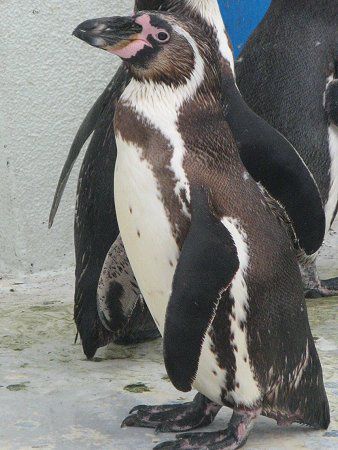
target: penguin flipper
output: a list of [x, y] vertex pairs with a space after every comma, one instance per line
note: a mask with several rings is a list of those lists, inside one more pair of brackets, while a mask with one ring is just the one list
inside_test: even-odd
[[191, 390], [193, 381], [197, 371], [200, 354], [205, 334], [212, 320], [222, 293], [228, 288], [239, 267], [239, 262], [236, 247], [229, 232], [210, 210], [208, 202], [208, 196], [203, 187], [191, 188], [191, 198], [192, 216], [190, 229], [183, 245], [173, 280], [172, 292], [167, 309], [164, 336], [164, 356], [167, 372], [172, 382], [177, 389], [186, 392]]
[[298, 245], [308, 256], [315, 254], [322, 245], [325, 233], [326, 222], [324, 209], [318, 187], [311, 173], [292, 144], [280, 133], [250, 109], [241, 96], [237, 88], [231, 88], [230, 95], [231, 100], [228, 115], [228, 121], [239, 148], [240, 156], [245, 167], [255, 181], [260, 183], [265, 189], [284, 209], [291, 222]]
[[102, 94], [98, 98], [86, 116], [77, 132], [72, 144], [68, 155], [60, 176], [54, 197], [49, 217], [49, 228], [52, 227], [63, 193], [69, 178], [70, 174], [80, 152], [85, 143], [97, 127], [102, 114], [105, 110], [106, 106], [110, 99], [114, 102], [114, 97], [118, 98], [112, 90], [114, 85], [121, 83], [121, 77], [125, 72], [121, 66]]

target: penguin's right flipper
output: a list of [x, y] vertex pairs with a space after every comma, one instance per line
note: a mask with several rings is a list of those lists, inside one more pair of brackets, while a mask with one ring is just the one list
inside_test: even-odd
[[104, 91], [96, 101], [86, 116], [77, 132], [62, 170], [54, 197], [49, 217], [49, 228], [52, 227], [63, 193], [69, 178], [70, 174], [80, 152], [87, 140], [97, 127], [100, 121], [102, 113], [104, 112], [109, 101], [116, 101], [119, 96], [119, 93], [115, 94], [112, 90], [114, 85], [120, 86], [124, 70], [122, 65]]
[[172, 382], [177, 389], [185, 392], [191, 390], [193, 381], [197, 372], [199, 359], [204, 337], [216, 311], [217, 306], [222, 294], [226, 291], [239, 268], [239, 261], [236, 247], [231, 235], [224, 225], [213, 214], [210, 210], [207, 192], [202, 188], [191, 188], [191, 198], [192, 216], [190, 229], [183, 245], [173, 281], [172, 292], [167, 309], [164, 334], [164, 356], [167, 372]]

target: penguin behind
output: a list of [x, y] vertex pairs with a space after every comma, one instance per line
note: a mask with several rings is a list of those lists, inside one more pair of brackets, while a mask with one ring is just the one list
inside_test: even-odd
[[[326, 234], [332, 224], [337, 212], [338, 198], [338, 121], [337, 110], [338, 88], [337, 80], [338, 52], [338, 2], [330, 0], [272, 0], [271, 6], [262, 21], [245, 46], [236, 65], [237, 84], [247, 104], [257, 113], [283, 134], [295, 147], [311, 172], [319, 188], [326, 215]], [[308, 297], [329, 296], [338, 294], [338, 277], [328, 280], [319, 280], [315, 263], [308, 267], [304, 269], [304, 278]]]
[[[202, 23], [217, 40], [223, 75], [222, 90], [224, 95], [228, 122], [239, 148], [241, 159], [249, 173], [272, 198], [272, 204], [278, 214], [289, 226], [290, 235], [302, 263], [311, 263], [313, 256], [322, 244], [325, 231], [325, 216], [318, 188], [311, 174], [293, 146], [277, 131], [252, 111], [246, 104], [237, 88], [234, 73], [234, 61], [230, 42], [224, 27], [217, 0], [193, 1], [173, 3], [169, 10], [178, 14], [185, 15], [198, 26]], [[123, 242], [119, 239], [119, 252], [116, 256], [114, 243], [108, 254], [100, 281], [98, 293], [98, 308], [100, 317], [105, 327], [116, 335], [119, 331], [116, 326], [121, 322], [115, 320], [117, 305], [121, 304], [126, 318], [129, 310], [135, 304], [132, 299], [138, 302], [138, 298], [134, 296], [125, 301], [128, 288], [131, 282], [136, 293], [135, 280], [119, 280], [113, 275], [107, 278], [106, 273], [115, 274], [116, 258], [120, 261], [123, 254]], [[128, 267], [128, 257], [124, 255], [123, 266]], [[110, 295], [117, 292], [124, 292], [124, 296]], [[132, 268], [127, 271], [132, 274]]]
[[328, 428], [329, 409], [323, 382], [321, 367], [309, 326], [300, 273], [294, 250], [287, 231], [275, 215], [261, 189], [246, 171], [226, 118], [222, 96], [222, 77], [217, 44], [205, 27], [173, 15], [142, 12], [132, 17], [112, 17], [83, 22], [73, 33], [82, 40], [119, 56], [124, 60], [131, 79], [117, 104], [114, 125], [118, 153], [115, 170], [115, 202], [121, 236], [137, 282], [164, 340], [164, 358], [168, 374], [175, 387], [184, 392], [196, 389], [198, 393], [192, 402], [181, 405], [141, 406], [133, 409], [122, 425], [156, 428], [160, 431], [185, 431], [210, 424], [224, 404], [234, 410], [229, 426], [224, 431], [180, 435], [177, 440], [161, 444], [156, 448], [238, 448], [244, 444], [256, 419], [262, 414], [284, 423], [297, 422], [319, 428]]

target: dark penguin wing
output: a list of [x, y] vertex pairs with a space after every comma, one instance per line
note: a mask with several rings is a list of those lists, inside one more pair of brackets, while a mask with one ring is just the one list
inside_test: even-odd
[[201, 348], [203, 343], [204, 337], [215, 313], [221, 295], [229, 286], [239, 267], [239, 262], [236, 247], [229, 232], [211, 212], [209, 207], [207, 194], [203, 188], [194, 188], [191, 192], [192, 219], [190, 229], [184, 243], [174, 276], [172, 292], [167, 309], [164, 334], [164, 356], [167, 372], [172, 382], [177, 389], [185, 392], [191, 390], [192, 384], [197, 371]]
[[308, 255], [314, 254], [322, 245], [325, 232], [325, 215], [318, 187], [311, 173], [291, 143], [275, 129], [251, 110], [246, 104], [234, 83], [224, 87], [228, 100], [227, 119], [238, 145], [242, 161], [251, 176], [264, 187], [269, 194], [283, 206], [291, 222], [300, 247]]
[[100, 122], [102, 114], [105, 111], [107, 103], [118, 99], [121, 91], [121, 86], [125, 78], [125, 71], [122, 65], [104, 91], [96, 101], [86, 116], [77, 132], [62, 170], [54, 197], [49, 217], [49, 228], [52, 227], [63, 193], [69, 178], [70, 174], [78, 156], [84, 144], [97, 127]]

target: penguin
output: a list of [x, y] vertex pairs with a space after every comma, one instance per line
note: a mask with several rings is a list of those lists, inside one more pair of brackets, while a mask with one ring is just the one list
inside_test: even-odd
[[[148, 3], [136, 2], [136, 9], [157, 8], [177, 14], [186, 16], [209, 28], [209, 32], [215, 35], [218, 43], [223, 73], [223, 87], [227, 97], [228, 120], [240, 150], [240, 155], [249, 173], [278, 203], [285, 213], [285, 219], [290, 225], [290, 233], [295, 245], [304, 260], [308, 260], [322, 244], [325, 228], [325, 219], [318, 188], [310, 173], [294, 148], [285, 138], [247, 107], [236, 86], [234, 72], [234, 61], [231, 44], [223, 23], [217, 0], [186, 0], [180, 1], [165, 1]], [[103, 96], [108, 106], [97, 119], [101, 125], [96, 128], [92, 142], [88, 148], [80, 174], [78, 192], [78, 202], [75, 225], [75, 241], [77, 258], [75, 304], [75, 317], [86, 354], [92, 354], [100, 344], [95, 337], [96, 328], [100, 329], [95, 304], [93, 291], [97, 285], [96, 281], [110, 245], [112, 245], [104, 266], [111, 265], [110, 273], [115, 273], [114, 267], [119, 264], [122, 253], [114, 254], [114, 240], [118, 233], [118, 229], [113, 198], [113, 169], [116, 157], [116, 148], [112, 126], [115, 104], [122, 90], [128, 83], [128, 78], [123, 64]], [[132, 298], [126, 298], [126, 292], [130, 292], [129, 288], [124, 289], [121, 280], [117, 281], [121, 295], [115, 297], [116, 290], [112, 290], [109, 284], [101, 284], [98, 294], [99, 315], [109, 336], [120, 335], [120, 329], [127, 329], [124, 321], [111, 320], [116, 315], [122, 319], [120, 307], [125, 301], [127, 305], [135, 304], [141, 297], [139, 293]], [[51, 220], [53, 219], [61, 194], [74, 159], [78, 153], [83, 142], [82, 136], [88, 136], [89, 123], [93, 125], [99, 108], [96, 104], [78, 133], [80, 139], [76, 138], [60, 179], [51, 214]], [[125, 254], [123, 260], [124, 267], [128, 258]], [[95, 326], [91, 325], [93, 316], [95, 320]], [[117, 79], [121, 81], [114, 88]], [[289, 195], [291, 186], [293, 193]], [[99, 105], [104, 101], [99, 99]], [[154, 338], [156, 333], [154, 326]]]
[[[314, 177], [320, 192], [325, 212], [327, 234], [336, 214], [338, 201], [338, 153], [337, 98], [338, 25], [337, 2], [329, 0], [318, 1], [312, 0], [273, 0], [263, 20], [252, 35], [242, 51], [236, 66], [237, 84], [248, 106], [285, 136], [295, 147]], [[314, 257], [313, 263], [303, 269], [307, 297], [312, 297], [336, 295], [338, 291], [338, 277], [328, 280], [319, 280]]]
[[115, 17], [89, 20], [79, 25], [74, 32], [75, 36], [94, 46], [120, 57], [125, 63], [131, 79], [116, 105], [114, 126], [117, 148], [114, 183], [115, 206], [121, 237], [139, 287], [163, 338], [164, 361], [171, 381], [178, 390], [187, 392], [194, 388], [199, 392], [193, 401], [182, 405], [140, 406], [133, 409], [122, 425], [155, 428], [159, 431], [187, 431], [211, 423], [223, 405], [234, 409], [228, 427], [222, 431], [181, 434], [176, 440], [159, 444], [156, 449], [211, 448], [241, 448], [260, 414], [276, 419], [279, 424], [297, 422], [326, 430], [330, 420], [329, 408], [323, 382], [322, 370], [309, 325], [300, 272], [295, 252], [284, 222], [279, 220], [268, 198], [243, 165], [235, 139], [227, 120], [218, 44], [206, 26], [176, 15], [152, 12], [141, 12], [131, 17]]
[[[223, 24], [217, 0], [205, 2], [189, 2], [190, 8], [183, 8], [184, 3], [173, 5], [170, 11], [180, 15], [185, 14], [199, 24], [203, 22], [215, 36], [218, 42], [223, 76], [222, 88], [227, 100], [226, 108], [227, 112], [227, 119], [236, 140], [242, 160], [251, 176], [273, 197], [275, 206], [280, 206], [284, 212], [284, 219], [289, 225], [290, 235], [298, 251], [300, 262], [308, 265], [312, 260], [311, 256], [318, 250], [322, 243], [325, 230], [325, 217], [318, 188], [312, 176], [294, 148], [284, 137], [258, 116], [248, 107], [240, 94], [236, 85], [234, 70], [234, 60], [230, 41]], [[114, 315], [115, 298], [108, 295], [110, 285], [106, 285], [104, 289], [100, 289], [98, 306], [101, 318], [108, 329], [116, 333], [116, 327], [111, 319]], [[112, 258], [110, 263], [114, 266], [114, 252], [110, 252]]]

